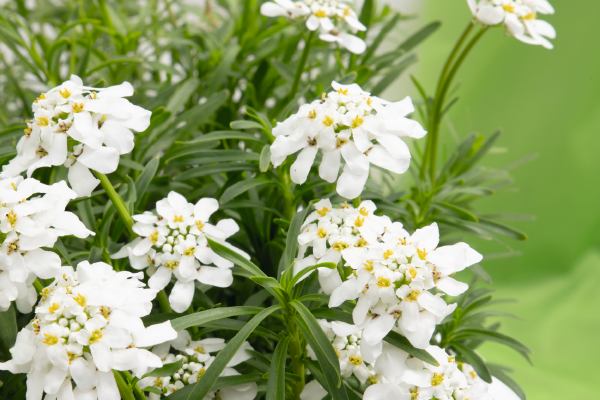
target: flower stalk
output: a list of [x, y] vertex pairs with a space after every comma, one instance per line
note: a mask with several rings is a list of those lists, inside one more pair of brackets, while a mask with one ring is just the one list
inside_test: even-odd
[[297, 92], [301, 81], [301, 77], [308, 59], [310, 52], [313, 40], [315, 35], [315, 31], [310, 31], [307, 39], [305, 40], [305, 44], [301, 58], [297, 67], [294, 79], [288, 100], [292, 100]]
[[108, 178], [105, 174], [100, 173], [96, 171], [93, 171], [95, 175], [100, 181], [102, 186], [115, 207], [122, 221], [130, 234], [133, 234], [132, 227], [134, 222], [123, 200], [115, 190]]

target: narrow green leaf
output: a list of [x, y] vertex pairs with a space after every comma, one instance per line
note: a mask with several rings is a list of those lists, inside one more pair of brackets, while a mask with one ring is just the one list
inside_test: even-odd
[[196, 78], [191, 78], [180, 83], [177, 89], [173, 95], [169, 100], [165, 106], [166, 110], [172, 113], [177, 113], [188, 101], [192, 95], [200, 85], [200, 81]]
[[434, 21], [422, 28], [417, 32], [404, 41], [398, 48], [398, 50], [404, 50], [405, 53], [411, 50], [423, 41], [437, 30], [441, 25], [441, 21]]
[[224, 50], [221, 54], [222, 54], [221, 62], [218, 66], [214, 71], [214, 75], [212, 75], [208, 81], [209, 85], [208, 89], [208, 93], [212, 93], [217, 91], [220, 87], [226, 83], [227, 76], [231, 73], [231, 69], [232, 65], [235, 61], [237, 56], [241, 49], [240, 45], [236, 43], [230, 43]]
[[132, 63], [140, 63], [144, 60], [140, 58], [130, 57], [116, 57], [109, 60], [101, 63], [92, 68], [85, 72], [84, 77], [88, 76], [94, 72], [115, 64]]
[[438, 202], [440, 201], [433, 203], [436, 205], [440, 206], [440, 207], [454, 212], [460, 217], [465, 220], [467, 220], [473, 222], [478, 222], [479, 220], [477, 217], [467, 210], [457, 206], [456, 205], [445, 202]]
[[533, 353], [529, 348], [516, 340], [510, 337], [495, 331], [474, 329], [466, 329], [457, 331], [454, 337], [455, 340], [473, 339], [489, 341], [499, 343], [508, 346], [518, 352], [529, 361], [529, 355]]
[[169, 320], [173, 320], [181, 317], [181, 314], [175, 313], [160, 313], [158, 314], [151, 314], [141, 318], [143, 322], [145, 327], [165, 322]]
[[226, 172], [241, 171], [257, 171], [257, 165], [249, 163], [241, 162], [233, 162], [231, 163], [223, 163], [193, 168], [188, 169], [175, 177], [174, 180], [179, 181], [184, 181], [189, 179], [196, 178], [208, 175]]
[[438, 361], [425, 350], [415, 348], [408, 340], [407, 338], [396, 332], [392, 331], [383, 339], [387, 342], [396, 347], [421, 360], [435, 366], [439, 366]]
[[367, 62], [370, 59], [386, 37], [395, 27], [400, 20], [400, 13], [394, 13], [393, 17], [387, 22], [381, 30], [376, 38], [373, 43], [368, 46], [367, 50], [362, 59], [363, 64]]
[[351, 313], [340, 310], [333, 308], [318, 308], [310, 310], [312, 315], [316, 318], [325, 319], [332, 321], [339, 321], [344, 322], [348, 324], [354, 324], [353, 319]]
[[[241, 330], [245, 326], [246, 322], [245, 320], [231, 319], [227, 318], [225, 319], [221, 319], [203, 324], [203, 327], [207, 329], [220, 330], [226, 330], [237, 331]], [[253, 333], [260, 336], [276, 341], [280, 341], [280, 336], [274, 332], [260, 326], [255, 329]]]
[[63, 258], [64, 258], [68, 265], [73, 266], [73, 264], [69, 254], [66, 248], [62, 242], [60, 238], [58, 238], [56, 242], [54, 247]]
[[271, 155], [270, 146], [269, 144], [266, 144], [263, 148], [260, 154], [259, 166], [259, 170], [263, 173], [267, 171], [270, 165], [270, 159]]
[[527, 240], [528, 238], [526, 234], [516, 229], [501, 223], [486, 219], [480, 217], [479, 223], [482, 227], [490, 231], [504, 236], [518, 240]]
[[[308, 327], [317, 344], [327, 359], [327, 360], [334, 368], [338, 375], [340, 374], [340, 367], [339, 360], [329, 339], [313, 315], [302, 303], [297, 300], [294, 300], [289, 303], [298, 311], [298, 315]], [[338, 381], [337, 387], [339, 387], [339, 383]]]
[[258, 314], [266, 309], [261, 307], [235, 306], [237, 307], [217, 308], [203, 311], [181, 317], [171, 321], [171, 325], [177, 332], [193, 326], [198, 326], [213, 321], [234, 316]]
[[191, 392], [187, 397], [188, 400], [202, 400], [210, 392], [214, 390], [214, 386], [222, 372], [241, 347], [245, 341], [252, 332], [264, 319], [277, 310], [281, 309], [281, 306], [273, 306], [264, 309], [249, 321], [245, 327], [236, 334], [232, 340], [228, 343], [224, 349], [219, 352], [202, 377], [200, 381], [201, 385], [195, 385]]
[[264, 277], [260, 276], [262, 277], [251, 277], [250, 279], [258, 284], [263, 287], [268, 288], [273, 288], [277, 289], [282, 290], [282, 289], [279, 283], [275, 278], [269, 277]]
[[6, 346], [6, 347], [11, 348], [13, 347], [16, 341], [17, 333], [18, 332], [15, 312], [14, 305], [11, 305], [8, 310], [0, 313], [0, 337]]
[[283, 217], [280, 211], [276, 209], [265, 206], [263, 203], [246, 200], [240, 200], [238, 201], [232, 201], [222, 205], [219, 209], [224, 209], [247, 208], [257, 208], [266, 211], [270, 212], [278, 216]]
[[209, 244], [211, 249], [218, 255], [226, 259], [243, 268], [251, 273], [255, 276], [264, 277], [268, 276], [257, 266], [250, 261], [245, 258], [238, 253], [219, 243], [207, 238]]
[[220, 199], [220, 203], [222, 204], [226, 203], [231, 200], [243, 193], [253, 188], [268, 184], [273, 184], [276, 182], [269, 180], [255, 178], [253, 179], [247, 179], [236, 183], [231, 186], [225, 190]]
[[125, 400], [135, 400], [135, 398], [132, 391], [129, 387], [122, 375], [120, 371], [113, 370], [113, 372], [118, 389], [122, 399]]
[[333, 269], [337, 267], [337, 264], [330, 262], [325, 262], [327, 263], [322, 263], [311, 266], [304, 269], [295, 275], [293, 277], [287, 285], [287, 289], [286, 290], [290, 291], [298, 281], [303, 277], [318, 268], [326, 268]]
[[492, 377], [488, 368], [485, 363], [479, 355], [474, 351], [466, 346], [459, 343], [453, 343], [452, 346], [463, 357], [465, 361], [473, 367], [475, 371], [485, 382], [490, 383], [492, 382]]
[[267, 385], [266, 400], [285, 400], [285, 370], [287, 349], [290, 339], [289, 335], [279, 342], [275, 349], [272, 361]]
[[174, 142], [177, 144], [191, 145], [195, 144], [208, 142], [213, 141], [219, 141], [227, 139], [234, 139], [252, 141], [260, 142], [264, 141], [259, 137], [257, 138], [255, 135], [243, 132], [235, 131], [216, 131], [211, 133], [200, 136], [200, 137], [188, 142]]
[[233, 121], [230, 123], [230, 127], [232, 130], [251, 129], [258, 129], [263, 130], [264, 126], [261, 124], [257, 122], [248, 120], [236, 120], [238, 121]]
[[[262, 374], [243, 374], [245, 375], [240, 375], [221, 377], [218, 378], [210, 390], [212, 392], [229, 387], [258, 382], [262, 380]], [[189, 397], [196, 387], [198, 383], [194, 383], [176, 391], [168, 396], [172, 400], [180, 400], [193, 399]]]
[[[284, 261], [284, 269], [288, 269], [291, 265], [295, 259], [298, 246], [298, 239], [297, 239], [303, 224], [306, 217], [314, 208], [313, 204], [311, 204], [301, 211], [295, 214], [290, 224], [290, 227], [287, 234], [286, 245], [285, 251], [283, 255]], [[280, 269], [278, 277], [285, 271], [281, 270]]]
[[145, 193], [150, 183], [156, 174], [158, 168], [159, 162], [159, 157], [154, 157], [147, 163], [143, 170], [138, 177], [135, 182], [135, 186], [137, 194], [139, 198]]
[[139, 171], [143, 171], [144, 167], [141, 163], [138, 162], [124, 157], [120, 157], [119, 162], [119, 166], [121, 166], [135, 170]]
[[142, 379], [148, 377], [163, 377], [172, 376], [176, 371], [180, 369], [183, 364], [184, 360], [183, 358], [175, 362], [167, 364], [165, 364], [160, 368], [158, 368], [142, 376]]

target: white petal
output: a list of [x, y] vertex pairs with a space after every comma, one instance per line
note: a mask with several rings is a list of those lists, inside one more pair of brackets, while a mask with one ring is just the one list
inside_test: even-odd
[[319, 176], [326, 181], [331, 183], [336, 181], [340, 166], [340, 150], [335, 148], [331, 150], [324, 151], [321, 163], [319, 167]]
[[34, 273], [39, 277], [43, 279], [50, 279], [55, 277], [59, 271], [61, 266], [61, 261], [59, 256], [53, 252], [41, 250], [42, 249], [36, 249], [27, 252], [23, 258], [25, 263], [30, 271]]
[[108, 118], [103, 124], [101, 130], [103, 134], [106, 146], [116, 149], [119, 154], [126, 154], [133, 150], [134, 144], [134, 136], [132, 132], [121, 124]]
[[305, 182], [312, 166], [316, 155], [318, 150], [317, 146], [307, 146], [300, 152], [296, 160], [292, 165], [290, 169], [290, 173], [291, 179], [294, 183], [301, 184]]
[[189, 308], [193, 298], [195, 287], [194, 282], [185, 283], [181, 281], [177, 281], [174, 286], [169, 297], [169, 301], [172, 308], [175, 312], [182, 313], [186, 311]]
[[369, 172], [369, 162], [367, 158], [356, 146], [352, 141], [351, 141], [342, 146], [341, 153], [345, 161], [347, 166], [351, 169], [353, 173], [363, 175]]
[[164, 267], [159, 267], [155, 273], [155, 274], [151, 276], [148, 282], [149, 287], [154, 289], [161, 290], [165, 288], [170, 282], [172, 273], [168, 268]]
[[328, 393], [319, 383], [316, 379], [312, 380], [312, 381], [305, 385], [300, 395], [300, 400], [320, 400], [328, 394]]
[[503, 9], [499, 6], [484, 5], [480, 7], [478, 11], [476, 16], [478, 20], [484, 24], [489, 25], [496, 25], [502, 22], [504, 18], [505, 14]]
[[194, 207], [194, 217], [199, 220], [205, 223], [207, 222], [212, 214], [218, 210], [219, 204], [217, 200], [213, 198], [203, 198], [198, 201]]
[[356, 36], [343, 32], [338, 34], [339, 41], [341, 45], [351, 52], [355, 54], [359, 54], [363, 53], [366, 49], [366, 44], [364, 40]]
[[364, 400], [411, 400], [411, 395], [403, 392], [398, 386], [388, 383], [382, 383], [369, 386], [365, 391], [364, 396]]
[[170, 320], [163, 323], [152, 325], [142, 331], [133, 334], [134, 344], [138, 347], [147, 347], [156, 345], [167, 341], [174, 340], [178, 337], [177, 332], [172, 328]]
[[110, 350], [108, 345], [101, 340], [89, 346], [93, 357], [95, 364], [99, 371], [106, 372], [110, 372], [111, 368], [111, 359], [112, 361]]
[[64, 381], [68, 373], [67, 369], [63, 369], [55, 366], [50, 371], [44, 378], [44, 391], [49, 394], [56, 394]]
[[386, 149], [379, 145], [375, 145], [372, 149], [367, 152], [367, 157], [370, 163], [390, 171], [398, 174], [402, 174], [406, 172], [410, 165], [410, 156], [400, 159], [394, 158]]
[[282, 7], [274, 3], [270, 2], [266, 2], [261, 5], [260, 11], [261, 15], [263, 15], [267, 17], [276, 17], [283, 16], [287, 15], [287, 14], [286, 10]]
[[86, 166], [81, 163], [77, 162], [68, 169], [68, 179], [73, 189], [79, 197], [89, 197], [94, 189], [97, 187], [101, 180], [96, 179]]
[[98, 380], [98, 384], [97, 388], [98, 400], [119, 400], [120, 396], [116, 382], [112, 371], [107, 372], [97, 372]]
[[70, 370], [73, 379], [79, 388], [84, 391], [89, 391], [93, 389], [97, 385], [98, 381], [96, 373], [96, 369], [94, 365], [82, 357], [79, 357], [74, 359], [71, 363]]
[[451, 277], [442, 277], [436, 281], [436, 288], [451, 296], [457, 296], [465, 292], [469, 288], [468, 284], [458, 281]]
[[348, 199], [353, 199], [357, 197], [361, 194], [365, 184], [369, 176], [368, 172], [363, 175], [358, 175], [352, 172], [347, 164], [343, 171], [338, 180], [336, 188], [337, 193], [344, 197]]
[[233, 282], [233, 277], [231, 269], [222, 268], [218, 268], [207, 266], [202, 266], [198, 273], [198, 281], [208, 285], [219, 287], [229, 287]]
[[372, 319], [370, 323], [363, 332], [362, 338], [369, 344], [373, 346], [381, 342], [383, 339], [391, 330], [393, 328], [396, 321], [394, 317], [391, 314], [385, 313]]
[[81, 163], [89, 168], [104, 174], [112, 173], [117, 169], [119, 162], [119, 154], [116, 149], [108, 147], [102, 147], [95, 149], [86, 146], [81, 154], [77, 159], [77, 163]]

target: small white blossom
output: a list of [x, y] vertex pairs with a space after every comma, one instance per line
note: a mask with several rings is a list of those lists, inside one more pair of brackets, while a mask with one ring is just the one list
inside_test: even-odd
[[[112, 370], [131, 370], [138, 379], [150, 368], [162, 367], [162, 362], [159, 357], [141, 347], [149, 347], [178, 337], [169, 321], [145, 328], [141, 318], [149, 314], [157, 291], [143, 288], [144, 284], [138, 280], [144, 275], [127, 272], [115, 272], [111, 266], [101, 262], [90, 265], [87, 261], [79, 264], [76, 272], [70, 267], [61, 267], [53, 283], [44, 289], [33, 321], [19, 332], [15, 346], [10, 351], [14, 359], [0, 365], [0, 370], [8, 370], [12, 373], [27, 373], [27, 400], [41, 400], [45, 392], [47, 398], [69, 399], [78, 398], [105, 400], [119, 399], [119, 394]], [[77, 385], [73, 390], [72, 380]]]
[[209, 247], [207, 237], [232, 249], [249, 259], [247, 254], [224, 241], [240, 229], [234, 219], [224, 219], [213, 225], [208, 222], [212, 214], [218, 210], [219, 205], [216, 199], [206, 198], [200, 199], [195, 205], [191, 204], [181, 195], [172, 191], [167, 198], [157, 202], [155, 215], [149, 212], [132, 217], [136, 221], [132, 230], [140, 236], [110, 257], [115, 258], [128, 257], [133, 268], [144, 269], [150, 266], [157, 268], [150, 278], [149, 287], [162, 291], [170, 282], [173, 275], [176, 281], [169, 297], [171, 307], [177, 312], [185, 312], [189, 307], [193, 298], [196, 280], [207, 285], [222, 287], [228, 287], [234, 282], [231, 270], [233, 263], [219, 256]]
[[134, 146], [134, 140], [132, 130], [142, 132], [149, 126], [151, 112], [130, 103], [125, 97], [133, 95], [133, 87], [129, 82], [106, 88], [95, 88], [84, 86], [82, 79], [73, 74], [69, 80], [41, 95], [32, 105], [34, 116], [33, 120], [27, 122], [25, 134], [17, 143], [17, 156], [3, 167], [2, 177], [9, 178], [26, 171], [29, 177], [38, 168], [56, 166], [63, 164], [69, 169], [68, 178], [73, 189], [79, 197], [89, 196], [99, 182], [90, 171], [91, 169], [104, 174], [115, 172], [119, 163], [120, 155], [130, 153]]
[[469, 6], [476, 20], [485, 25], [495, 25], [502, 24], [505, 29], [507, 35], [511, 35], [524, 43], [536, 45], [540, 45], [548, 49], [552, 49], [553, 45], [547, 39], [554, 39], [556, 36], [556, 31], [548, 22], [538, 19], [538, 13], [543, 14], [554, 14], [554, 9], [547, 0], [482, 0], [478, 2], [475, 0], [467, 0]]
[[261, 14], [268, 17], [279, 17], [283, 16], [291, 20], [305, 19], [307, 28], [311, 31], [319, 31], [319, 38], [324, 41], [337, 43], [351, 52], [357, 54], [363, 53], [366, 49], [366, 44], [364, 40], [348, 32], [366, 31], [367, 29], [359, 20], [355, 12], [350, 6], [353, 0], [301, 0], [297, 1], [285, 0], [276, 0], [266, 2], [261, 5]]
[[62, 181], [48, 186], [32, 178], [24, 179], [20, 176], [13, 178], [0, 180], [0, 311], [5, 311], [15, 299], [19, 312], [30, 313], [37, 299], [32, 283], [38, 277], [44, 279], [53, 278], [61, 267], [60, 257], [54, 252], [43, 250], [42, 247], [53, 247], [58, 237], [69, 235], [84, 238], [95, 234], [86, 228], [76, 215], [64, 210], [69, 202], [78, 196]]
[[[217, 356], [210, 353], [217, 353], [225, 347], [225, 339], [215, 338], [209, 338], [193, 341], [188, 331], [179, 331], [177, 338], [154, 347], [152, 351], [166, 364], [173, 363], [183, 359], [182, 368], [169, 377], [158, 378], [148, 377], [138, 381], [138, 386], [142, 389], [153, 387], [163, 392], [167, 396], [186, 386], [200, 381], [203, 375]], [[204, 400], [253, 400], [259, 391], [256, 383], [249, 383], [221, 389], [206, 396]], [[250, 354], [245, 350], [254, 350], [247, 341], [242, 346], [227, 365], [220, 376], [228, 376], [241, 375], [233, 367], [251, 358]], [[150, 391], [150, 400], [159, 400], [162, 396]], [[171, 353], [171, 347], [177, 350], [178, 354]], [[149, 368], [149, 372], [155, 368]]]
[[[273, 134], [276, 138], [271, 147], [271, 162], [278, 167], [290, 155], [300, 151], [290, 170], [291, 180], [298, 184], [304, 184], [319, 149], [324, 153], [319, 169], [319, 176], [329, 182], [337, 182], [337, 191], [341, 196], [351, 199], [360, 195], [368, 178], [371, 164], [378, 166], [398, 174], [405, 173], [409, 166], [411, 155], [408, 147], [401, 137], [422, 138], [426, 133], [418, 122], [404, 117], [415, 110], [409, 97], [401, 101], [391, 103], [373, 96], [361, 89], [357, 84], [343, 85], [333, 81], [332, 85], [335, 90], [322, 99], [301, 106], [298, 112], [276, 126], [273, 130]], [[338, 173], [341, 166], [341, 157], [346, 162], [342, 173], [338, 180]]]

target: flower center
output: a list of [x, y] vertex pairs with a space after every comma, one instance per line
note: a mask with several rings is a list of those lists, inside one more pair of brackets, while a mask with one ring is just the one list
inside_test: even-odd
[[154, 245], [155, 243], [156, 245], [158, 238], [158, 231], [156, 231], [150, 235], [150, 239]]
[[389, 279], [384, 277], [379, 277], [379, 280], [377, 284], [379, 287], [386, 288], [391, 286], [391, 283]]
[[321, 122], [326, 126], [332, 126], [334, 122], [334, 120], [330, 117], [326, 115], [324, 120]]
[[352, 364], [356, 365], [358, 365], [362, 364], [362, 358], [360, 357], [355, 356], [351, 356], [350, 358], [349, 356], [349, 360]]
[[361, 215], [366, 216], [368, 216], [369, 212], [365, 207], [361, 207], [359, 211]]
[[514, 5], [510, 4], [505, 4], [501, 6], [505, 11], [510, 13], [514, 13], [515, 9]]
[[173, 270], [174, 269], [179, 265], [179, 262], [175, 261], [168, 261], [170, 262], [166, 262], [165, 265], [169, 270]]
[[408, 301], [412, 302], [414, 300], [415, 302], [418, 298], [418, 294], [419, 296], [421, 293], [420, 291], [412, 290], [410, 294], [408, 294], [405, 298], [406, 301]]
[[362, 227], [362, 226], [364, 223], [364, 218], [361, 219], [359, 215], [355, 221], [355, 225], [358, 227]]
[[372, 272], [374, 268], [373, 266], [373, 262], [369, 260], [366, 260], [366, 263], [362, 264], [365, 266], [365, 270]]
[[174, 217], [174, 222], [182, 223], [183, 221], [183, 215], [177, 216], [176, 214]]
[[367, 245], [368, 245], [368, 244], [365, 239], [361, 237], [357, 243], [356, 242], [355, 247], [363, 247]]
[[97, 342], [100, 338], [101, 339], [103, 335], [102, 334], [101, 330], [96, 330], [94, 331], [93, 331], [90, 337], [89, 342], [90, 345]]
[[66, 98], [70, 97], [71, 93], [69, 92], [67, 88], [62, 89], [64, 90], [59, 90], [59, 94], [60, 93], [62, 97], [66, 99]]
[[49, 307], [49, 310], [50, 314], [54, 314], [60, 307], [57, 303], [53, 303], [52, 306]]
[[334, 243], [333, 248], [338, 251], [341, 251], [349, 247], [349, 245], [348, 244], [341, 241]]
[[337, 143], [336, 148], [340, 148], [347, 143], [348, 143], [348, 140], [342, 138], [338, 138], [337, 141]]
[[337, 90], [338, 94], [347, 95], [348, 95], [348, 89], [345, 89], [341, 88]]
[[426, 249], [420, 250], [421, 249], [417, 249], [417, 253], [419, 257], [421, 260], [425, 260], [426, 257], [428, 253], [427, 254]]
[[308, 115], [308, 118], [314, 121], [314, 120], [317, 116], [316, 110], [312, 110], [314, 111], [310, 111]]
[[56, 336], [45, 334], [44, 335], [46, 338], [42, 341], [44, 344], [51, 345], [55, 345], [57, 344], [59, 340]]
[[7, 220], [8, 220], [11, 227], [14, 228], [17, 220], [17, 214], [13, 214], [15, 213], [12, 211], [10, 211], [7, 215]]
[[39, 122], [38, 121], [37, 125], [42, 126], [47, 126], [49, 125], [49, 121], [47, 117], [40, 117], [38, 118]]
[[385, 260], [390, 259], [388, 258], [394, 254], [392, 250], [389, 249], [387, 250], [383, 253], [383, 256]]
[[81, 307], [85, 307], [86, 303], [86, 298], [79, 293], [78, 292], [78, 296], [74, 297], [73, 296], [73, 300], [77, 302]]
[[529, 13], [522, 18], [524, 20], [532, 20], [537, 19], [537, 15], [533, 11]]
[[352, 120], [351, 125], [351, 126], [353, 129], [358, 127], [362, 125], [364, 123], [364, 119], [363, 119], [358, 116], [357, 116]]
[[197, 220], [196, 222], [195, 220], [195, 224], [199, 231], [202, 231], [205, 224], [204, 223], [203, 224], [201, 220]]
[[204, 351], [204, 350], [203, 346], [200, 346], [196, 348], [193, 350], [201, 354], [205, 354]]
[[184, 254], [184, 255], [189, 256], [193, 255], [195, 251], [195, 247], [191, 247], [185, 251]]
[[72, 106], [73, 111], [74, 113], [78, 113], [83, 111], [84, 104], [82, 103], [74, 103]]
[[326, 233], [322, 227], [320, 228], [319, 228], [317, 233], [319, 237], [324, 238], [326, 237], [327, 233], [327, 231]]
[[315, 16], [319, 18], [326, 18], [327, 16], [326, 10], [320, 9], [315, 12], [314, 13]]
[[441, 384], [444, 379], [443, 374], [434, 373], [434, 375], [431, 379], [432, 386], [437, 386]]
[[409, 270], [409, 272], [413, 279], [416, 278], [417, 274], [417, 273], [416, 269], [411, 267]]
[[317, 210], [317, 213], [323, 217], [330, 211], [327, 207], [323, 207], [323, 209], [319, 210]]

